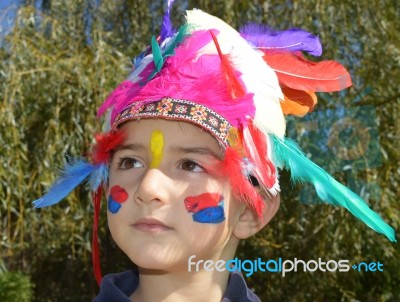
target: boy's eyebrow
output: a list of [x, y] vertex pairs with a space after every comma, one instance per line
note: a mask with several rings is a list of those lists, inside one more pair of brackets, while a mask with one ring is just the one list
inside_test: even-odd
[[[223, 159], [223, 156], [218, 154], [209, 148], [205, 147], [187, 147], [177, 146], [171, 148], [172, 152], [174, 152], [184, 154], [192, 153], [196, 154], [205, 155], [210, 155], [216, 159], [221, 160]], [[119, 151], [123, 150], [140, 151], [146, 151], [146, 147], [144, 145], [140, 144], [133, 143], [131, 144], [120, 145], [113, 149], [112, 152], [114, 154]]]
[[184, 154], [191, 153], [203, 155], [210, 155], [216, 159], [221, 160], [223, 159], [223, 156], [216, 153], [212, 150], [210, 148], [204, 147], [186, 147], [178, 146], [171, 149], [173, 150], [171, 151]]
[[115, 152], [123, 150], [140, 151], [142, 151], [146, 149], [143, 145], [139, 144], [138, 144], [132, 143], [134, 144], [119, 145], [112, 151]]

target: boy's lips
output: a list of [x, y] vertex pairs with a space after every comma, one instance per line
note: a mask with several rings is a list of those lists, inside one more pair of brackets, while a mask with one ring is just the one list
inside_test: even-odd
[[173, 229], [160, 221], [156, 219], [152, 218], [141, 218], [133, 224], [131, 225], [136, 229], [145, 232], [159, 232], [171, 230]]

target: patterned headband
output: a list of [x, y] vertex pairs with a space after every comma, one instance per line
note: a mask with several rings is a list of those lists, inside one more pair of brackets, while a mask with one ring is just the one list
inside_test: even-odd
[[171, 98], [167, 97], [158, 101], [139, 106], [136, 104], [132, 104], [122, 111], [117, 117], [114, 123], [114, 128], [116, 128], [123, 123], [132, 119], [151, 118], [158, 118], [182, 121], [185, 121], [197, 125], [206, 130], [218, 140], [224, 147], [228, 147], [228, 137], [229, 131], [232, 126], [225, 118], [212, 110], [200, 104], [197, 104], [190, 101]]

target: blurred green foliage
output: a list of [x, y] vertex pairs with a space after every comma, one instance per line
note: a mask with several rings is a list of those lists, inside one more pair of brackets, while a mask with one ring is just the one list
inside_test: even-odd
[[19, 272], [6, 272], [0, 274], [0, 301], [5, 302], [30, 302], [32, 299], [32, 285], [30, 281], [30, 277]]
[[[89, 301], [98, 291], [92, 274], [90, 248], [92, 217], [92, 207], [88, 194], [80, 187], [57, 207], [34, 210], [30, 202], [41, 196], [54, 180], [57, 170], [62, 164], [64, 153], [78, 156], [87, 152], [95, 133], [101, 130], [95, 115], [96, 109], [117, 84], [124, 79], [131, 67], [130, 60], [145, 48], [153, 34], [158, 34], [164, 9], [162, 1], [138, 1], [46, 0], [40, 7], [32, 0], [25, 3], [18, 11], [14, 26], [0, 51], [0, 152], [1, 156], [0, 183], [0, 254], [8, 270], [28, 273], [34, 285], [34, 301]], [[182, 24], [184, 9], [197, 7], [222, 18], [237, 28], [249, 21], [265, 23], [276, 29], [299, 27], [320, 35], [324, 50], [323, 58], [338, 60], [347, 67], [352, 75], [354, 85], [345, 94], [319, 95], [318, 110], [344, 110], [368, 105], [375, 108], [372, 118], [378, 129], [381, 162], [352, 172], [352, 182], [358, 183], [359, 195], [366, 184], [373, 182], [380, 188], [380, 195], [366, 196], [370, 206], [395, 228], [399, 229], [399, 197], [400, 85], [400, 7], [396, 0], [324, 1], [313, 0], [263, 1], [203, 0], [193, 1], [177, 0], [172, 12], [174, 24]], [[271, 223], [258, 235], [242, 243], [238, 252], [239, 258], [288, 259], [348, 259], [353, 262], [378, 261], [384, 264], [384, 272], [312, 273], [297, 272], [286, 276], [270, 273], [257, 273], [247, 280], [263, 301], [399, 301], [400, 267], [398, 247], [359, 222], [345, 210], [323, 205], [305, 205], [299, 202], [299, 187], [291, 186], [288, 173], [281, 173], [282, 196], [281, 209]], [[133, 265], [114, 245], [106, 228], [104, 207], [100, 231], [103, 273], [119, 272]], [[323, 166], [344, 184], [349, 183], [348, 172], [329, 165]], [[29, 298], [30, 282], [19, 275], [15, 275]], [[316, 149], [322, 148], [305, 137], [301, 142]], [[362, 94], [366, 87], [372, 87], [370, 94]]]

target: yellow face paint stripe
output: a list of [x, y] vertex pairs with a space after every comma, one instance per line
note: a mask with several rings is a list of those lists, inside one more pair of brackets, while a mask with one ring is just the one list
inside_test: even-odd
[[159, 130], [154, 130], [152, 133], [150, 143], [150, 150], [152, 154], [152, 162], [151, 160], [150, 168], [157, 168], [161, 163], [163, 155], [164, 141], [163, 133]]

